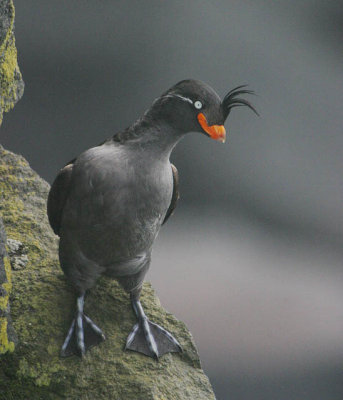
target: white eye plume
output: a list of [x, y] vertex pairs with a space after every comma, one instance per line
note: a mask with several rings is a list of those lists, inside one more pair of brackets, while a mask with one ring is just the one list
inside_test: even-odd
[[194, 102], [194, 107], [199, 110], [204, 106], [202, 104], [199, 100]]
[[193, 104], [193, 101], [190, 99], [186, 97], [176, 94], [174, 96], [179, 98], [183, 100], [183, 101], [190, 102], [188, 103]]
[[189, 98], [181, 95], [179, 94], [168, 94], [161, 97], [162, 98], [167, 98], [165, 97], [174, 98], [178, 98], [193, 105], [194, 105], [195, 108], [199, 110], [203, 108], [203, 106], [202, 102], [198, 100], [194, 102]]

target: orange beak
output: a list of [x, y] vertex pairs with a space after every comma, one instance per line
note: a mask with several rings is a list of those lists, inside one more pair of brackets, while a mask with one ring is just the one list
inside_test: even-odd
[[207, 120], [204, 114], [200, 112], [197, 116], [199, 123], [204, 131], [209, 134], [212, 139], [220, 141], [225, 144], [226, 132], [224, 125], [213, 125], [209, 126], [207, 122]]

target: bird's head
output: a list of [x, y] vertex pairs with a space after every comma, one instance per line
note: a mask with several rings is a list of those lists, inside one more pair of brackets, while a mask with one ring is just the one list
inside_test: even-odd
[[246, 106], [258, 114], [254, 107], [246, 100], [236, 97], [242, 94], [252, 94], [252, 91], [244, 89], [245, 85], [236, 87], [232, 90], [221, 100], [217, 93], [209, 86], [201, 81], [191, 80], [183, 80], [172, 87], [156, 100], [152, 106], [153, 114], [157, 115], [181, 132], [200, 132], [205, 134], [213, 139], [225, 142], [226, 132], [224, 127], [224, 123], [233, 107]]

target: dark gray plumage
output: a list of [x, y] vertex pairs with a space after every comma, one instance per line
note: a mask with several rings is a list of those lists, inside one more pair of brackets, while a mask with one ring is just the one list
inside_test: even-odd
[[143, 116], [131, 126], [100, 145], [87, 150], [61, 170], [51, 188], [48, 201], [48, 217], [54, 232], [60, 236], [59, 254], [62, 270], [78, 292], [77, 311], [60, 354], [66, 356], [76, 353], [83, 355], [88, 348], [104, 339], [103, 333], [83, 312], [84, 293], [94, 285], [99, 276], [104, 275], [117, 279], [130, 296], [138, 321], [128, 338], [126, 348], [144, 353], [157, 358], [167, 352], [181, 351], [180, 345], [170, 333], [147, 319], [139, 301], [139, 297], [144, 277], [149, 267], [152, 247], [161, 226], [171, 215], [178, 199], [178, 171], [169, 161], [170, 154], [177, 143], [187, 132], [197, 131], [222, 141], [226, 140], [223, 124], [230, 108], [230, 97], [226, 95], [224, 108], [218, 95], [207, 85], [199, 81], [185, 80], [174, 86], [157, 99]]

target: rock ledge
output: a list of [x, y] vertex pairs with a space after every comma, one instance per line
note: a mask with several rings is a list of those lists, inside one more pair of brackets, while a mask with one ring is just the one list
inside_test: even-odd
[[0, 399], [70, 399], [161, 400], [209, 400], [215, 398], [208, 379], [201, 369], [199, 358], [192, 338], [184, 324], [162, 308], [150, 284], [146, 283], [142, 293], [142, 303], [151, 320], [166, 327], [180, 342], [184, 350], [182, 354], [168, 354], [162, 357], [159, 362], [137, 353], [123, 351], [126, 339], [135, 321], [128, 297], [115, 281], [102, 279], [88, 295], [85, 311], [103, 330], [108, 340], [90, 350], [83, 361], [76, 357], [59, 359], [59, 350], [72, 317], [75, 301], [73, 291], [66, 281], [59, 267], [57, 257], [57, 239], [49, 227], [46, 215], [46, 201], [49, 185], [32, 170], [24, 158], [7, 151], [0, 145], [0, 211], [8, 238], [21, 243], [25, 249], [28, 260], [24, 268], [12, 270], [9, 277], [13, 286], [10, 298], [13, 326], [18, 337], [18, 344], [13, 352], [0, 356]]

